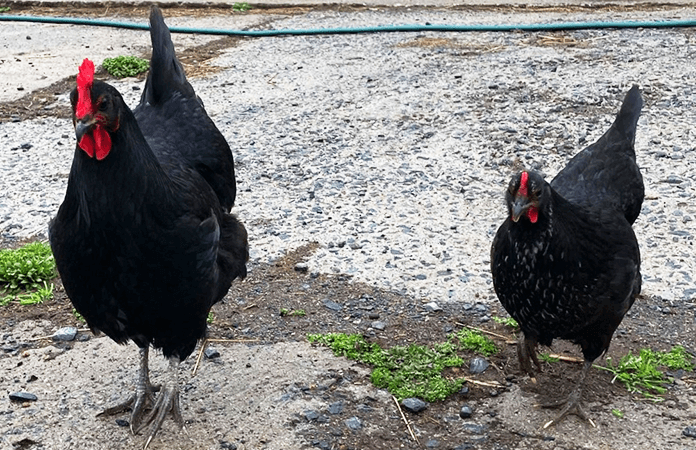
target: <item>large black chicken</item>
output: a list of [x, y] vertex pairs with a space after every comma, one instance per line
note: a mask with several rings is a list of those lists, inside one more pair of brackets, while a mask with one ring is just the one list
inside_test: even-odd
[[[232, 153], [226, 141], [207, 114], [186, 77], [176, 56], [169, 31], [158, 8], [153, 7], [150, 18], [153, 51], [149, 75], [138, 107], [132, 113], [116, 89], [94, 78], [94, 64], [86, 59], [82, 64], [71, 99], [77, 143], [64, 201], [49, 227], [50, 242], [65, 290], [78, 312], [82, 314], [93, 331], [102, 331], [118, 343], [134, 342], [140, 347], [141, 364], [134, 395], [122, 405], [107, 409], [105, 413], [115, 413], [131, 409], [131, 428], [134, 434], [151, 424], [146, 446], [152, 440], [170, 410], [178, 423], [182, 424], [177, 373], [179, 363], [189, 356], [206, 331], [206, 320], [212, 305], [223, 298], [234, 279], [245, 277], [248, 254], [247, 234], [244, 227], [230, 212], [235, 200], [235, 179]], [[148, 372], [148, 350], [150, 346], [160, 350], [170, 363], [166, 378], [156, 397]]]
[[491, 252], [491, 267], [495, 291], [504, 308], [518, 322], [523, 333], [518, 346], [518, 356], [521, 368], [532, 376], [532, 361], [541, 369], [536, 354], [537, 343], [549, 346], [554, 338], [566, 339], [581, 346], [585, 361], [579, 380], [567, 400], [544, 406], [564, 406], [559, 416], [545, 426], [558, 423], [570, 412], [593, 423], [582, 409], [581, 400], [584, 381], [593, 361], [607, 350], [614, 332], [640, 292], [641, 284], [639, 247], [632, 226], [640, 211], [644, 196], [643, 180], [635, 159], [634, 143], [637, 123], [643, 103], [638, 87], [634, 86], [627, 94], [613, 125], [599, 140], [576, 155], [549, 184], [537, 173], [525, 171], [513, 177], [505, 194], [509, 216], [496, 233]]

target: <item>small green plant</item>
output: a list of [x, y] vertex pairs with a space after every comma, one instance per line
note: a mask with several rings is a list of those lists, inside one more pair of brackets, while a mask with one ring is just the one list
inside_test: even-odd
[[550, 356], [550, 354], [546, 353], [540, 353], [539, 355], [541, 360], [542, 360], [548, 363], [554, 363], [560, 361], [560, 359], [559, 358]]
[[246, 2], [235, 2], [232, 7], [233, 11], [242, 12], [243, 12], [247, 11], [251, 9], [251, 6]]
[[457, 347], [449, 342], [436, 345], [432, 348], [418, 345], [399, 346], [383, 349], [375, 343], [368, 343], [362, 336], [354, 334], [330, 333], [325, 335], [317, 334], [308, 335], [308, 341], [323, 344], [332, 349], [335, 355], [342, 356], [373, 366], [371, 380], [374, 385], [380, 388], [385, 388], [399, 400], [410, 397], [417, 397], [427, 401], [442, 400], [460, 389], [465, 380], [461, 379], [450, 380], [443, 376], [442, 371], [448, 367], [460, 367], [465, 363], [456, 353]]
[[518, 329], [519, 328], [519, 324], [517, 322], [514, 318], [510, 317], [503, 318], [498, 316], [493, 316], [492, 318], [496, 323], [505, 325], [510, 327], [514, 329]]
[[612, 414], [618, 418], [623, 418], [624, 416], [624, 412], [618, 409], [612, 409]]
[[5, 292], [13, 295], [23, 290], [39, 290], [48, 281], [56, 276], [55, 262], [49, 245], [41, 242], [34, 242], [17, 249], [8, 249], [0, 250], [0, 286]]
[[11, 8], [9, 7], [0, 7], [0, 13], [2, 13], [10, 11]]
[[72, 312], [73, 315], [79, 322], [86, 323], [86, 321], [82, 315], [74, 308], [73, 307]]
[[207, 316], [206, 322], [209, 324], [212, 324], [214, 320], [214, 313], [211, 311], [210, 311]]
[[695, 368], [691, 362], [692, 356], [686, 352], [682, 346], [677, 346], [668, 352], [654, 351], [650, 349], [641, 349], [638, 355], [634, 355], [630, 352], [619, 360], [615, 366], [611, 358], [607, 358], [607, 367], [597, 366], [596, 367], [614, 374], [614, 378], [624, 383], [628, 391], [638, 393], [658, 401], [663, 400], [659, 396], [666, 391], [664, 384], [671, 381], [659, 368], [665, 367], [671, 370], [683, 369], [691, 372]]
[[498, 352], [499, 350], [492, 340], [488, 338], [478, 331], [465, 328], [456, 333], [456, 338], [463, 349], [469, 350], [486, 356], [490, 356]]
[[281, 308], [280, 312], [280, 316], [283, 317], [287, 316], [296, 317], [302, 317], [306, 316], [306, 312], [302, 309], [296, 310], [290, 310], [286, 308]]
[[111, 75], [118, 78], [132, 77], [149, 69], [149, 63], [147, 60], [133, 56], [119, 56], [115, 58], [105, 58], [101, 66]]
[[53, 297], [53, 292], [54, 286], [52, 282], [48, 285], [45, 281], [42, 287], [33, 292], [17, 295], [18, 300], [21, 305], [32, 305], [41, 303], [45, 300], [52, 299]]

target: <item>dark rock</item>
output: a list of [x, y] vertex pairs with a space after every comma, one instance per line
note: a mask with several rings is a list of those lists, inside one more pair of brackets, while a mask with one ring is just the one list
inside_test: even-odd
[[73, 327], [64, 327], [57, 330], [52, 336], [53, 341], [70, 341], [74, 340], [77, 334], [77, 328]]
[[351, 429], [354, 430], [358, 430], [362, 428], [362, 423], [358, 417], [354, 416], [345, 421], [346, 426]]
[[330, 414], [337, 415], [335, 414], [340, 414], [342, 413], [344, 408], [344, 403], [341, 401], [337, 401], [339, 402], [332, 403], [329, 407], [328, 409]]
[[686, 436], [687, 437], [696, 438], [696, 426], [688, 426], [682, 431], [682, 435]]
[[118, 426], [123, 427], [127, 427], [130, 425], [128, 421], [123, 419], [116, 419], [115, 422]]
[[417, 413], [422, 411], [426, 409], [429, 404], [417, 398], [405, 398], [400, 404], [407, 410], [413, 413]]
[[204, 356], [208, 359], [212, 359], [220, 357], [220, 353], [216, 349], [208, 346], [204, 352]]
[[492, 389], [489, 391], [489, 395], [492, 397], [497, 397], [499, 394], [498, 390]]
[[452, 450], [470, 450], [475, 448], [476, 447], [472, 444], [468, 443], [464, 443], [453, 448], [455, 449]]
[[303, 415], [307, 421], [312, 421], [317, 419], [320, 415], [321, 414], [317, 411], [313, 410], [306, 410], [308, 411], [304, 411]]
[[369, 319], [374, 320], [379, 319], [380, 315], [377, 313], [370, 313], [368, 316]]
[[225, 441], [221, 441], [220, 444], [220, 448], [226, 450], [237, 450], [237, 448], [238, 448], [236, 444]]
[[468, 386], [465, 385], [460, 389], [459, 394], [465, 396], [466, 396], [469, 394], [470, 390]]
[[9, 397], [11, 401], [22, 402], [31, 401], [35, 401], [38, 399], [36, 395], [26, 392], [15, 392], [9, 394]]
[[462, 419], [466, 419], [471, 417], [473, 413], [473, 411], [471, 407], [467, 405], [463, 405], [460, 410], [459, 415]]
[[323, 299], [325, 300], [322, 300], [323, 305], [327, 308], [334, 311], [340, 311], [343, 307], [343, 306], [335, 302], [328, 299]]
[[443, 309], [435, 302], [430, 302], [424, 305], [427, 311], [438, 312], [436, 311], [440, 311]]
[[490, 364], [486, 359], [479, 357], [474, 357], [470, 362], [470, 373], [474, 374], [478, 374], [484, 372], [488, 368]]
[[303, 262], [302, 262], [295, 264], [294, 270], [301, 273], [307, 273], [309, 268], [308, 264]]

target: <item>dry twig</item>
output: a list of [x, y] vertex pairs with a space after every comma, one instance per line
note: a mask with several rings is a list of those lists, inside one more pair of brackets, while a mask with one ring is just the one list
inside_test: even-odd
[[392, 397], [397, 406], [397, 408], [399, 411], [403, 420], [406, 425], [409, 432], [414, 441], [420, 446], [420, 442], [419, 441], [413, 432], [408, 421], [405, 416], [398, 401], [395, 396], [392, 395]]

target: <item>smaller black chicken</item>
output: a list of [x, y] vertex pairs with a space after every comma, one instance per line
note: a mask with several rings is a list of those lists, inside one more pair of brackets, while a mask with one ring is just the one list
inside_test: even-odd
[[529, 374], [533, 375], [532, 362], [540, 369], [536, 353], [537, 344], [549, 346], [555, 338], [565, 339], [581, 346], [585, 361], [579, 380], [567, 400], [544, 406], [553, 407], [564, 406], [559, 416], [545, 426], [558, 423], [571, 413], [592, 422], [582, 409], [581, 400], [584, 381], [593, 361], [607, 351], [614, 332], [640, 292], [641, 284], [639, 247], [632, 226], [640, 211], [644, 196], [643, 180], [635, 159], [634, 143], [637, 123], [643, 103], [638, 87], [634, 86], [628, 93], [613, 125], [598, 141], [577, 154], [549, 184], [537, 173], [525, 170], [513, 177], [505, 194], [509, 216], [496, 233], [491, 250], [491, 268], [495, 292], [505, 309], [518, 322], [523, 333], [518, 346], [518, 356], [521, 368]]

